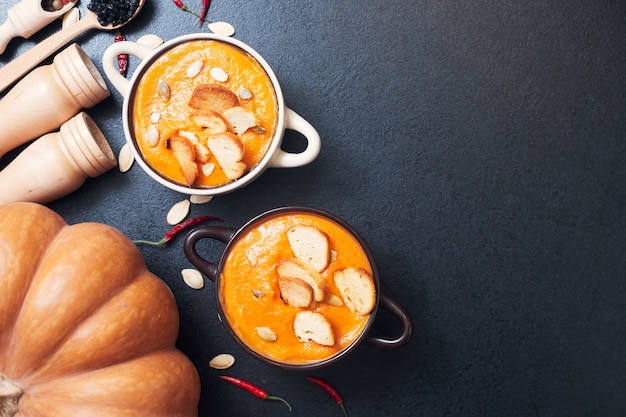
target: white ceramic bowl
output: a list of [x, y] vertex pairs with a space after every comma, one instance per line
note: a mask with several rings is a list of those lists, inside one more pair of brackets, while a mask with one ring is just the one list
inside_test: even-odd
[[[291, 168], [310, 164], [319, 154], [321, 146], [320, 136], [312, 125], [294, 111], [286, 107], [279, 82], [271, 68], [263, 58], [251, 47], [235, 39], [218, 35], [198, 33], [175, 38], [154, 49], [137, 43], [125, 41], [115, 43], [108, 47], [103, 56], [103, 68], [108, 79], [124, 98], [122, 113], [123, 126], [126, 139], [131, 147], [137, 162], [150, 177], [166, 187], [184, 194], [193, 195], [218, 195], [231, 192], [250, 183], [268, 168]], [[276, 131], [265, 154], [259, 162], [240, 178], [221, 186], [207, 187], [186, 186], [172, 181], [155, 170], [143, 158], [132, 129], [132, 106], [133, 96], [141, 78], [152, 63], [172, 48], [182, 43], [197, 40], [211, 40], [224, 42], [236, 46], [247, 53], [259, 62], [269, 77], [274, 88], [278, 105], [278, 118]], [[291, 153], [280, 149], [286, 129], [297, 131], [307, 140], [307, 147], [299, 153]], [[120, 74], [117, 65], [118, 54], [127, 54], [139, 58], [141, 62], [129, 80]]]

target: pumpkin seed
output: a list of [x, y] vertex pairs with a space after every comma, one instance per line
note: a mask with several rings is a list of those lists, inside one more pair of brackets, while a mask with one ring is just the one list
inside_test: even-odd
[[199, 142], [198, 138], [193, 132], [182, 130], [181, 129], [178, 133], [179, 135], [184, 137], [188, 139], [193, 143], [197, 143]]
[[62, 19], [62, 28], [65, 28], [79, 21], [80, 15], [78, 8], [74, 7], [73, 7], [67, 11], [64, 15]]
[[215, 164], [211, 163], [205, 163], [207, 164], [203, 164], [201, 169], [204, 176], [210, 176], [212, 172], [213, 172], [215, 168]]
[[127, 143], [121, 147], [118, 157], [118, 167], [121, 172], [127, 172], [132, 166], [134, 162], [134, 156], [131, 149], [129, 144]]
[[247, 88], [243, 86], [241, 86], [238, 90], [238, 95], [241, 99], [246, 100], [250, 99], [253, 95], [251, 91]]
[[326, 303], [333, 306], [337, 306], [338, 307], [343, 306], [343, 303], [341, 299], [337, 296], [333, 294], [330, 294], [325, 300]]
[[191, 64], [188, 68], [186, 74], [187, 78], [195, 78], [201, 71], [203, 67], [204, 63], [202, 59], [199, 59]]
[[256, 327], [256, 331], [258, 336], [263, 340], [269, 342], [274, 342], [277, 340], [277, 336], [275, 332], [270, 328], [265, 326], [259, 326], [261, 327]]
[[258, 299], [263, 297], [265, 296], [265, 292], [261, 290], [252, 290], [253, 296]]
[[193, 204], [203, 204], [207, 203], [213, 199], [213, 195], [195, 195], [195, 194], [190, 196], [190, 202]]
[[180, 201], [173, 205], [168, 212], [166, 218], [167, 222], [171, 225], [175, 225], [179, 223], [188, 215], [190, 208], [190, 201], [187, 199]]
[[235, 359], [232, 355], [228, 354], [219, 354], [210, 360], [209, 365], [211, 368], [218, 369], [226, 369], [230, 367], [235, 363]]
[[160, 137], [160, 133], [158, 129], [155, 125], [150, 125], [148, 129], [147, 137], [146, 137], [148, 145], [152, 147], [154, 147], [158, 145]]
[[252, 266], [256, 266], [258, 261], [258, 258], [256, 252], [254, 248], [249, 248], [246, 253], [248, 259]]
[[160, 121], [161, 115], [159, 112], [152, 112], [150, 116], [150, 121], [152, 124], [156, 124]]
[[226, 82], [228, 79], [228, 75], [222, 68], [218, 67], [214, 67], [210, 69], [210, 74], [216, 81], [221, 82]]
[[265, 133], [266, 129], [264, 127], [260, 126], [255, 126], [250, 129], [255, 133], [260, 134], [261, 134]]
[[204, 280], [201, 273], [197, 270], [192, 268], [184, 269], [181, 272], [183, 280], [188, 286], [194, 289], [199, 289], [203, 288], [204, 284]]
[[153, 48], [153, 49], [159, 46], [164, 43], [163, 38], [162, 40], [159, 36], [152, 34], [148, 34], [140, 37], [136, 42], [136, 43]]
[[220, 21], [216, 22], [213, 22], [209, 24], [208, 25], [209, 30], [210, 30], [214, 33], [225, 36], [230, 36], [234, 35], [235, 31], [235, 28], [230, 24], [226, 22]]
[[170, 99], [170, 94], [171, 94], [169, 85], [163, 79], [159, 78], [157, 86], [157, 91], [160, 97], [166, 100]]
[[330, 250], [329, 255], [329, 261], [330, 263], [334, 262], [337, 258], [337, 252], [334, 250]]

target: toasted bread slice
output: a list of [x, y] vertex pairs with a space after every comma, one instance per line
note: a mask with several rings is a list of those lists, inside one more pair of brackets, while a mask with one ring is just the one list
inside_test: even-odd
[[169, 140], [169, 145], [173, 154], [180, 166], [184, 177], [188, 185], [193, 185], [198, 175], [198, 167], [195, 161], [195, 150], [194, 146], [188, 138], [176, 135], [178, 136], [172, 136]]
[[301, 307], [305, 308], [310, 306], [313, 301], [313, 288], [308, 283], [301, 279], [292, 277], [283, 276], [279, 276], [278, 281], [281, 297], [286, 304], [295, 307]]
[[296, 225], [287, 230], [287, 236], [289, 244], [296, 258], [308, 265], [320, 273], [328, 266], [330, 253], [329, 242], [328, 236], [323, 232], [314, 226], [302, 225]]
[[326, 317], [321, 313], [304, 310], [296, 313], [293, 326], [295, 334], [301, 342], [307, 342], [311, 341], [324, 346], [333, 346], [335, 343], [332, 326]]
[[298, 278], [310, 285], [313, 290], [315, 301], [323, 301], [325, 297], [325, 292], [323, 286], [323, 279], [318, 272], [307, 266], [296, 258], [291, 259], [285, 259], [280, 262], [277, 268], [277, 272], [279, 276]]
[[222, 114], [226, 110], [232, 107], [238, 106], [239, 102], [237, 96], [229, 89], [220, 85], [212, 84], [201, 84], [196, 87], [193, 92], [189, 102], [189, 106], [197, 110], [212, 111]]
[[214, 156], [227, 177], [231, 180], [237, 179], [243, 175], [247, 168], [246, 164], [242, 161], [245, 149], [240, 139], [235, 135], [229, 132], [210, 136], [207, 141], [207, 145], [209, 149]]
[[202, 128], [209, 134], [214, 134], [223, 133], [228, 130], [228, 123], [224, 117], [218, 113], [214, 111], [210, 110], [197, 110], [192, 112], [190, 116], [191, 120], [198, 126]]
[[345, 305], [353, 312], [360, 315], [368, 315], [373, 309], [376, 302], [376, 293], [374, 281], [370, 273], [361, 268], [354, 268], [350, 267], [335, 272], [333, 276], [336, 287], [339, 291]]
[[249, 110], [239, 106], [235, 106], [228, 109], [224, 111], [222, 115], [227, 122], [229, 127], [233, 132], [237, 134], [241, 134], [245, 133], [248, 129], [258, 125], [259, 122], [256, 116], [253, 112]]

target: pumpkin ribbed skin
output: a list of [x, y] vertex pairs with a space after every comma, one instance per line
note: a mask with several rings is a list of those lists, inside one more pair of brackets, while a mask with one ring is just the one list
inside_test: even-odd
[[[60, 216], [44, 206], [33, 203], [16, 203], [0, 207], [0, 378], [19, 386], [23, 392], [15, 416], [26, 417], [174, 416], [196, 417], [200, 391], [199, 377], [191, 361], [174, 347], [178, 331], [178, 312], [174, 297], [165, 283], [147, 270], [143, 257], [133, 243], [117, 229], [100, 223], [82, 223], [68, 226]], [[16, 411], [2, 403], [2, 389], [0, 384], [0, 417], [10, 416]]]

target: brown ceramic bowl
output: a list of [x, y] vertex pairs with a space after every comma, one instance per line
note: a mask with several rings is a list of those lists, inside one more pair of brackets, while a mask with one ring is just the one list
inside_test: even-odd
[[[382, 290], [378, 271], [371, 252], [362, 237], [346, 222], [334, 215], [318, 209], [294, 206], [274, 209], [261, 214], [238, 229], [215, 226], [201, 226], [189, 232], [184, 241], [184, 252], [189, 261], [215, 284], [215, 299], [219, 318], [232, 338], [248, 353], [261, 361], [284, 369], [297, 370], [311, 370], [334, 363], [345, 357], [362, 343], [379, 348], [398, 348], [408, 343], [411, 338], [413, 325], [410, 316], [400, 304]], [[302, 310], [285, 304], [276, 288], [277, 275], [275, 266], [277, 261], [273, 254], [262, 249], [269, 241], [277, 248], [282, 248], [278, 242], [287, 238], [277, 237], [282, 231], [283, 223], [290, 225], [301, 222], [309, 216], [319, 218], [321, 223], [331, 225], [323, 232], [338, 230], [353, 239], [368, 266], [375, 289], [375, 302], [372, 312], [355, 320], [361, 322], [350, 338], [337, 333], [335, 340], [341, 341], [331, 349], [321, 348], [320, 356], [303, 358], [289, 350], [292, 344], [286, 343], [286, 353], [279, 350], [277, 354], [264, 350], [263, 344], [250, 343], [253, 324], [242, 326], [243, 322], [259, 320], [264, 323], [263, 314], [278, 315], [281, 310]], [[260, 299], [264, 302], [274, 303], [269, 311], [258, 312], [256, 305], [248, 306], [248, 301], [233, 304], [233, 300], [242, 300], [223, 294], [222, 288], [234, 288], [229, 279], [243, 286], [241, 293], [254, 303], [258, 302], [255, 297], [272, 297], [272, 300]], [[381, 309], [386, 311], [401, 324], [400, 334], [391, 336], [380, 336], [381, 330], [375, 322], [376, 314]], [[204, 255], [198, 252], [199, 243], [205, 239], [218, 240], [226, 245], [217, 262], [208, 261]], [[341, 263], [357, 262], [361, 255], [353, 255], [351, 251], [349, 256], [336, 255], [325, 271], [330, 271], [334, 262], [338, 268]], [[278, 344], [281, 340], [295, 339], [288, 334], [292, 321], [286, 318], [277, 321], [285, 323], [285, 333], [278, 332]], [[339, 308], [348, 309], [345, 305], [341, 307], [326, 305], [314, 302], [312, 308], [331, 314]], [[341, 327], [347, 316], [334, 317], [333, 331], [340, 333], [334, 326]], [[253, 259], [240, 255], [249, 250], [246, 245], [258, 248]], [[335, 232], [330, 232], [331, 248], [335, 247]], [[336, 249], [343, 245], [338, 237]], [[250, 282], [250, 288], [246, 288], [248, 278]], [[233, 315], [228, 309], [237, 310]], [[247, 262], [255, 264], [246, 267]], [[268, 323], [273, 320], [267, 316]], [[241, 275], [236, 278], [235, 273]]]

